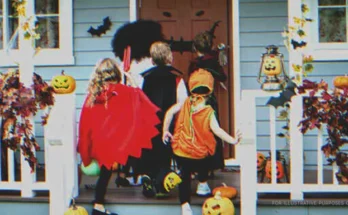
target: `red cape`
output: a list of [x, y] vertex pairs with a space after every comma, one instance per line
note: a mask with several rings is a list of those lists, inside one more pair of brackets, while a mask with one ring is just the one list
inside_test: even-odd
[[103, 165], [110, 169], [114, 162], [125, 165], [129, 156], [140, 157], [142, 148], [152, 148], [151, 139], [159, 133], [155, 126], [160, 123], [156, 113], [159, 109], [148, 99], [141, 89], [134, 88], [119, 84], [110, 84], [108, 90], [98, 97], [95, 104], [91, 107], [86, 107], [86, 100], [82, 109], [79, 126], [79, 133], [78, 150], [81, 156], [83, 164], [87, 167], [92, 159], [96, 159], [101, 167]]

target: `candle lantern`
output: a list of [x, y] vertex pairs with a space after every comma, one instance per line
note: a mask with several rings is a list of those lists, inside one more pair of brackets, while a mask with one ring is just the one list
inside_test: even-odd
[[[267, 52], [262, 54], [261, 64], [258, 76], [257, 82], [262, 83], [261, 88], [266, 91], [278, 91], [283, 89], [285, 84], [289, 80], [288, 76], [285, 72], [283, 57], [283, 54], [279, 53], [278, 51], [278, 47], [274, 45], [266, 46]], [[265, 78], [262, 82], [261, 80], [261, 76], [264, 74]]]

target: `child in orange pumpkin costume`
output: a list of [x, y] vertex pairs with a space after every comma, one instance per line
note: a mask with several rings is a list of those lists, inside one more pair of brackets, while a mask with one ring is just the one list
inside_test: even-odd
[[[213, 91], [214, 83], [214, 79], [211, 73], [203, 69], [199, 69], [191, 75], [188, 83], [191, 94], [183, 103], [178, 103], [174, 105], [167, 111], [164, 122], [163, 129], [163, 142], [167, 142], [171, 140], [172, 144], [173, 152], [180, 168], [182, 182], [179, 186], [179, 197], [182, 208], [182, 215], [192, 215], [192, 211], [190, 206], [191, 184], [191, 173], [196, 172], [198, 173], [200, 183], [207, 183], [210, 162], [212, 161], [216, 146], [216, 140], [214, 135], [231, 144], [236, 144], [240, 142], [241, 138], [241, 134], [237, 131], [237, 138], [234, 138], [228, 134], [220, 127], [216, 117], [214, 109], [206, 103]], [[178, 112], [173, 136], [168, 129], [173, 117]]]

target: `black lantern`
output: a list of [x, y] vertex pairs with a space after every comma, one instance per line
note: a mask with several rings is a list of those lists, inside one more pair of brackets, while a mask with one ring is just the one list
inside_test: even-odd
[[[284, 55], [278, 52], [278, 47], [274, 45], [270, 45], [266, 47], [267, 51], [267, 52], [262, 54], [261, 63], [257, 81], [260, 83], [262, 83], [261, 88], [266, 91], [278, 91], [283, 89], [285, 84], [289, 79], [287, 74], [285, 72], [283, 56]], [[262, 82], [261, 80], [261, 76], [264, 74], [265, 78]]]

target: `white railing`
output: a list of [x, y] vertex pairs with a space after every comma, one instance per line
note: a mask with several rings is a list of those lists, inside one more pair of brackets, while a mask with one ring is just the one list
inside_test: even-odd
[[22, 191], [20, 196], [30, 198], [35, 196], [35, 191], [49, 191], [49, 215], [62, 215], [68, 207], [72, 197], [78, 196], [78, 189], [76, 147], [76, 141], [75, 94], [65, 94], [63, 95], [55, 95], [55, 103], [50, 114], [47, 125], [44, 126], [44, 147], [45, 181], [37, 181], [35, 172], [31, 174], [31, 169], [21, 153], [21, 167], [20, 172], [21, 176], [20, 180], [15, 181], [15, 163], [14, 159], [15, 155], [11, 149], [7, 149], [7, 159], [8, 181], [0, 181], [0, 190], [9, 190]]
[[[271, 155], [272, 177], [270, 183], [259, 183], [257, 179], [257, 168], [256, 164], [257, 160], [257, 129], [256, 124], [257, 120], [256, 111], [257, 107], [256, 102], [257, 97], [266, 99], [272, 96], [278, 96], [279, 92], [267, 92], [260, 90], [243, 90], [242, 94], [240, 111], [242, 109], [240, 124], [243, 135], [243, 140], [239, 147], [238, 153], [244, 156], [240, 156], [241, 176], [241, 214], [246, 215], [253, 215], [257, 214], [257, 205], [258, 193], [290, 193], [290, 200], [304, 200], [304, 193], [327, 192], [335, 193], [336, 192], [348, 192], [348, 186], [339, 185], [335, 175], [338, 169], [336, 165], [332, 167], [332, 172], [333, 184], [324, 183], [323, 177], [324, 168], [321, 148], [323, 144], [323, 134], [322, 130], [318, 130], [317, 141], [317, 183], [304, 183], [304, 177], [303, 136], [298, 125], [302, 119], [303, 103], [303, 99], [304, 95], [297, 95], [292, 98], [290, 105], [290, 183], [277, 183], [276, 172], [276, 156]], [[270, 138], [270, 154], [276, 155], [276, 139], [277, 135], [276, 130], [276, 110], [273, 106], [269, 106]]]

